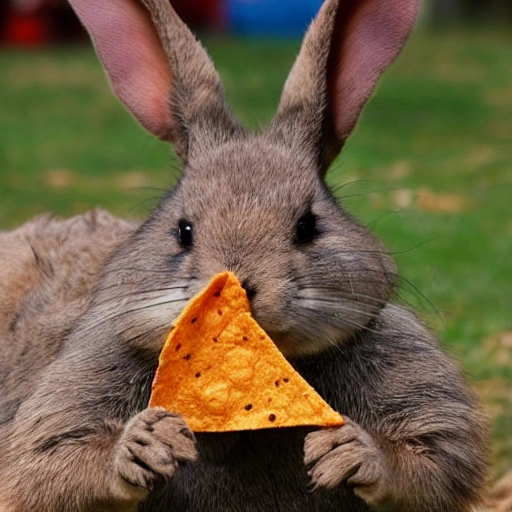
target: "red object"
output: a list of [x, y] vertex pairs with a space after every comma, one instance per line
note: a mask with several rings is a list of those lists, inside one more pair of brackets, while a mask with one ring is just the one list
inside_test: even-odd
[[[34, 8], [29, 11], [17, 10], [9, 0], [0, 0], [0, 43], [18, 46], [36, 46], [50, 43], [74, 40], [83, 38], [85, 33], [71, 8], [66, 0], [40, 0]], [[224, 22], [222, 8], [225, 0], [170, 0], [172, 4], [182, 19], [193, 28], [218, 30], [223, 28]]]
[[221, 0], [171, 0], [171, 4], [183, 21], [188, 25], [198, 28], [210, 28], [217, 29], [222, 28], [223, 21]]
[[8, 44], [27, 46], [34, 46], [47, 43], [50, 39], [50, 35], [48, 29], [42, 17], [36, 14], [28, 14], [24, 15], [19, 13], [14, 13], [8, 18], [5, 33], [5, 39]]

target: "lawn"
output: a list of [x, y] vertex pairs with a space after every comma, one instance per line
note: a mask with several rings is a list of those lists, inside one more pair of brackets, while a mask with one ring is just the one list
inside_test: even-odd
[[[512, 166], [512, 36], [501, 31], [460, 31], [447, 33], [417, 32], [399, 61], [385, 77], [349, 143], [329, 174], [329, 181], [344, 204], [383, 239], [395, 257], [404, 276], [401, 299], [415, 307], [443, 339], [447, 350], [457, 357], [482, 398], [493, 421], [493, 476], [512, 468]], [[39, 213], [50, 211], [66, 217], [98, 205], [122, 215], [143, 218], [165, 188], [176, 180], [179, 165], [166, 146], [147, 135], [112, 97], [96, 58], [88, 47], [25, 52], [0, 51], [0, 229], [12, 227]], [[277, 102], [281, 87], [298, 46], [294, 43], [208, 39], [206, 43], [226, 84], [228, 96], [242, 120], [254, 128], [269, 120]]]

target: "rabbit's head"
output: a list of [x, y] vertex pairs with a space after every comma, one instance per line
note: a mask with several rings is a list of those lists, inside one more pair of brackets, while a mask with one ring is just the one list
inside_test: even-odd
[[227, 108], [221, 83], [208, 55], [165, 0], [70, 0], [73, 6], [90, 32], [116, 94], [146, 129], [160, 138], [172, 142], [184, 165], [183, 176], [175, 190], [169, 192], [120, 256], [116, 266], [137, 271], [123, 274], [122, 281], [147, 293], [170, 288], [173, 282], [187, 290], [171, 309], [142, 310], [136, 321], [165, 328], [183, 306], [185, 299], [201, 289], [214, 274], [227, 268], [236, 273], [249, 295], [254, 316], [287, 356], [310, 354], [341, 343], [357, 330], [368, 326], [393, 293], [396, 277], [395, 266], [379, 241], [338, 205], [324, 183], [325, 173], [356, 124], [359, 115], [384, 70], [398, 55], [414, 24], [418, 8], [418, 0], [326, 0], [309, 29], [283, 91], [277, 113], [268, 127], [252, 134], [246, 131]]

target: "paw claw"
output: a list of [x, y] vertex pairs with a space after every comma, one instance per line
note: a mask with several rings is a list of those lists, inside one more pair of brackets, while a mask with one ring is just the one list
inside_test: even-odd
[[141, 499], [140, 490], [150, 491], [173, 476], [180, 462], [191, 462], [197, 458], [194, 436], [180, 416], [160, 408], [149, 408], [136, 415], [126, 426], [124, 432], [118, 442], [118, 448], [115, 462], [120, 479], [136, 490], [136, 499]]
[[304, 450], [304, 463], [309, 469], [310, 484], [307, 488], [313, 491], [319, 488], [331, 489], [342, 484], [348, 487], [354, 488], [354, 492], [367, 501], [375, 504], [374, 495], [382, 495], [385, 477], [385, 465], [383, 460], [384, 456], [380, 449], [370, 435], [360, 427], [348, 419], [345, 424], [338, 428], [321, 430], [310, 433], [305, 439]]

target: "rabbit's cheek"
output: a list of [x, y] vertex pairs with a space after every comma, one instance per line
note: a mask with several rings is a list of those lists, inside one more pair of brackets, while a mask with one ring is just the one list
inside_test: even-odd
[[160, 290], [141, 291], [130, 295], [129, 300], [120, 301], [112, 300], [113, 313], [107, 315], [118, 335], [126, 343], [133, 346], [139, 346], [157, 353], [161, 350], [165, 337], [173, 323], [187, 303], [191, 297], [191, 293], [185, 281], [168, 285]]

